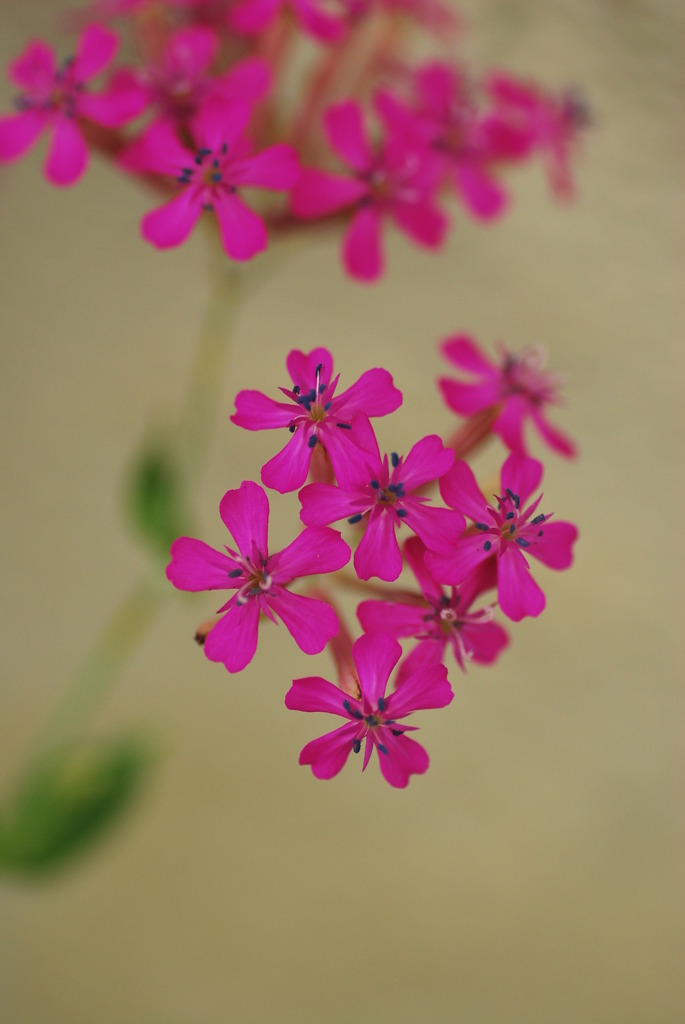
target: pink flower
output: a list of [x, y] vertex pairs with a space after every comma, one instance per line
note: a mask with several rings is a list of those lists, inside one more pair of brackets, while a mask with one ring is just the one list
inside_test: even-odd
[[171, 546], [172, 560], [167, 568], [167, 576], [174, 586], [184, 591], [229, 590], [236, 591], [219, 610], [223, 615], [209, 633], [204, 646], [205, 654], [210, 660], [223, 663], [229, 672], [239, 672], [252, 660], [256, 649], [260, 614], [274, 622], [280, 618], [301, 650], [308, 654], [319, 653], [338, 630], [338, 620], [333, 610], [324, 602], [287, 591], [286, 586], [298, 577], [337, 571], [349, 561], [350, 549], [337, 532], [326, 528], [304, 529], [288, 547], [271, 556], [268, 551], [269, 502], [260, 485], [246, 480], [239, 489], [227, 491], [220, 504], [220, 516], [234, 539], [237, 550], [226, 547], [226, 555], [201, 541], [187, 537], [178, 538]]
[[550, 523], [551, 514], [536, 513], [542, 495], [526, 507], [526, 500], [540, 484], [543, 468], [539, 461], [513, 453], [505, 461], [501, 474], [501, 496], [497, 498], [497, 508], [490, 506], [478, 487], [473, 473], [467, 463], [459, 460], [440, 482], [441, 495], [447, 504], [457, 509], [474, 522], [473, 532], [469, 531], [458, 541], [449, 555], [428, 553], [425, 562], [435, 579], [450, 584], [460, 583], [485, 560], [497, 556], [498, 603], [506, 617], [519, 622], [524, 616], [539, 616], [546, 604], [544, 593], [532, 577], [526, 555], [532, 555], [548, 567], [561, 570], [570, 567], [573, 559], [572, 548], [579, 532], [572, 523], [557, 521]]
[[497, 105], [497, 114], [501, 124], [509, 123], [509, 131], [512, 138], [517, 134], [523, 144], [520, 149], [540, 149], [546, 158], [548, 174], [552, 188], [559, 198], [572, 199], [575, 190], [570, 166], [573, 153], [578, 146], [582, 130], [586, 128], [590, 120], [587, 104], [571, 89], [558, 96], [547, 95], [534, 85], [521, 82], [507, 74], [496, 74], [491, 76], [488, 87], [491, 96]]
[[441, 478], [454, 462], [454, 452], [444, 447], [438, 435], [430, 435], [418, 441], [404, 458], [394, 454], [381, 458], [378, 448], [368, 454], [366, 463], [353, 466], [350, 475], [339, 477], [340, 487], [318, 482], [308, 485], [298, 494], [302, 503], [301, 520], [308, 525], [323, 525], [345, 518], [352, 524], [363, 523], [365, 531], [354, 555], [355, 570], [360, 579], [368, 579], [374, 576], [386, 581], [395, 581], [402, 571], [402, 558], [395, 532], [403, 524], [420, 537], [428, 548], [440, 551], [450, 550], [465, 527], [465, 520], [461, 515], [446, 509], [427, 506], [430, 499], [414, 492], [429, 482]]
[[483, 664], [492, 664], [509, 641], [506, 631], [493, 620], [493, 605], [487, 605], [476, 611], [471, 611], [471, 606], [478, 596], [495, 585], [497, 577], [495, 561], [489, 558], [474, 570], [459, 587], [452, 586], [448, 594], [438, 584], [425, 562], [426, 547], [418, 537], [411, 537], [404, 543], [404, 555], [420, 586], [421, 596], [402, 592], [396, 601], [370, 600], [359, 603], [357, 615], [364, 631], [368, 633], [384, 633], [397, 637], [414, 637], [418, 643], [400, 665], [400, 677], [444, 661], [446, 646], [450, 647], [460, 668], [465, 671], [468, 660]]
[[257, 58], [246, 59], [232, 65], [228, 71], [218, 76], [211, 76], [211, 69], [218, 55], [220, 43], [218, 35], [208, 27], [196, 26], [179, 29], [170, 34], [165, 46], [155, 62], [136, 70], [119, 71], [114, 84], [123, 90], [137, 90], [142, 108], [154, 105], [162, 116], [183, 122], [195, 116], [209, 98], [216, 97], [227, 102], [238, 100], [253, 103], [263, 98], [271, 87], [272, 77], [270, 69], [266, 62]]
[[128, 93], [117, 97], [106, 94], [96, 95], [87, 92], [86, 87], [113, 59], [118, 46], [118, 37], [110, 30], [94, 24], [84, 29], [79, 39], [75, 55], [58, 67], [53, 50], [42, 41], [32, 41], [10, 66], [9, 75], [22, 91], [16, 102], [19, 113], [0, 119], [0, 162], [10, 162], [23, 156], [44, 132], [50, 132], [52, 137], [44, 170], [45, 175], [54, 185], [67, 186], [76, 183], [85, 172], [88, 161], [88, 149], [77, 120], [83, 118], [108, 127], [117, 127], [139, 114], [140, 106]]
[[410, 80], [413, 101], [408, 105], [389, 92], [383, 92], [379, 98], [380, 111], [386, 123], [410, 135], [418, 135], [439, 159], [456, 192], [472, 215], [483, 220], [491, 220], [503, 214], [508, 200], [507, 193], [492, 173], [492, 164], [499, 154], [493, 151], [490, 133], [474, 104], [469, 83], [459, 68], [445, 62], [436, 62], [423, 65], [412, 72]]
[[251, 390], [241, 391], [236, 398], [236, 413], [230, 418], [233, 423], [249, 430], [286, 428], [293, 436], [284, 449], [262, 467], [261, 478], [264, 484], [283, 493], [297, 489], [305, 482], [315, 446], [319, 443], [329, 456], [336, 474], [349, 472], [349, 466], [362, 460], [369, 433], [364, 427], [366, 417], [384, 416], [399, 408], [403, 394], [394, 386], [392, 377], [387, 370], [379, 368], [368, 370], [350, 387], [336, 396], [339, 375], [333, 376], [333, 358], [326, 348], [317, 348], [307, 354], [295, 349], [288, 354], [286, 365], [292, 381], [292, 388], [280, 388], [288, 402], [277, 402], [260, 392]]
[[341, 38], [345, 30], [345, 24], [342, 18], [328, 13], [326, 5], [319, 0], [242, 0], [231, 13], [230, 22], [234, 29], [248, 36], [258, 34], [268, 27], [282, 8], [291, 7], [296, 20], [304, 32], [323, 43], [332, 43]]
[[299, 764], [311, 765], [313, 773], [318, 779], [330, 779], [340, 772], [352, 752], [358, 753], [365, 742], [362, 771], [366, 769], [373, 749], [377, 750], [382, 773], [391, 786], [405, 788], [412, 774], [424, 774], [430, 761], [424, 748], [406, 734], [416, 728], [398, 722], [416, 710], [446, 707], [454, 697], [443, 665], [434, 665], [406, 677], [395, 691], [385, 696], [387, 684], [391, 672], [401, 656], [400, 643], [386, 635], [364, 635], [354, 643], [353, 654], [362, 695], [358, 700], [344, 693], [330, 682], [320, 677], [309, 677], [295, 680], [285, 699], [286, 707], [292, 710], [336, 714], [347, 720], [343, 726], [307, 744], [300, 753]]
[[227, 255], [236, 260], [248, 260], [267, 246], [265, 222], [238, 197], [242, 187], [288, 190], [299, 176], [299, 169], [295, 152], [290, 146], [280, 144], [269, 147], [253, 155], [247, 155], [248, 145], [244, 132], [250, 116], [249, 104], [237, 101], [229, 105], [213, 97], [205, 103], [193, 122], [193, 135], [197, 147], [194, 151], [182, 145], [167, 122], [155, 122], [124, 160], [130, 169], [158, 172], [174, 177], [182, 189], [173, 199], [146, 215], [141, 224], [142, 236], [158, 248], [174, 247], [185, 242], [204, 210], [212, 210], [217, 217], [222, 244]]
[[351, 210], [352, 218], [343, 239], [343, 261], [349, 274], [360, 280], [374, 281], [383, 273], [384, 265], [381, 238], [382, 221], [386, 214], [391, 215], [398, 228], [417, 243], [430, 249], [438, 249], [446, 236], [448, 220], [435, 204], [434, 197], [439, 182], [441, 167], [427, 149], [422, 149], [399, 133], [391, 134], [380, 149], [374, 151], [365, 131], [361, 106], [353, 99], [330, 107], [325, 114], [324, 125], [329, 143], [341, 161], [352, 169], [354, 177], [347, 177], [314, 169], [304, 169], [291, 195], [291, 206], [295, 215], [303, 219], [314, 219], [343, 210]]
[[527, 454], [523, 431], [525, 420], [530, 419], [546, 443], [561, 455], [572, 458], [577, 452], [572, 440], [550, 424], [545, 415], [545, 406], [561, 404], [557, 393], [564, 380], [561, 376], [544, 370], [546, 356], [542, 347], [526, 348], [518, 356], [501, 346], [499, 363], [491, 361], [473, 339], [466, 335], [456, 335], [443, 342], [442, 351], [446, 358], [461, 369], [472, 375], [473, 380], [465, 382], [442, 378], [438, 382], [444, 398], [451, 409], [463, 416], [470, 416], [489, 408], [501, 407], [492, 428], [511, 451]]

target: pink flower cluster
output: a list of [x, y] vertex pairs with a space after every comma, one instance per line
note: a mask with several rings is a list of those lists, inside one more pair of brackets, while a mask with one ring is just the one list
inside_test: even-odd
[[[572, 193], [571, 162], [588, 115], [573, 92], [557, 97], [503, 72], [474, 77], [459, 60], [430, 60], [412, 66], [376, 38], [377, 20], [407, 19], [443, 38], [454, 38], [455, 15], [439, 0], [253, 0], [99, 0], [90, 7], [71, 57], [59, 63], [51, 47], [34, 39], [8, 69], [17, 90], [16, 113], [0, 118], [0, 164], [20, 159], [44, 134], [50, 137], [44, 175], [56, 186], [74, 185], [86, 171], [91, 149], [103, 154], [160, 196], [161, 202], [141, 219], [141, 237], [159, 249], [183, 244], [204, 214], [215, 217], [222, 246], [231, 260], [248, 261], [267, 247], [269, 234], [300, 230], [327, 219], [343, 224], [342, 257], [347, 274], [360, 281], [376, 281], [385, 269], [384, 238], [388, 221], [420, 247], [435, 251], [444, 244], [452, 222], [445, 199], [452, 191], [470, 215], [489, 222], [504, 214], [510, 198], [500, 171], [539, 153], [546, 162], [554, 190], [563, 197]], [[317, 43], [314, 65], [300, 80], [296, 103], [286, 102], [281, 83], [299, 67], [298, 36], [304, 34]], [[137, 54], [133, 62], [119, 62], [120, 50]]]
[[[279, 390], [285, 401], [252, 389], [237, 393], [232, 423], [244, 429], [281, 431], [287, 443], [261, 467], [261, 483], [280, 494], [298, 491], [303, 529], [284, 550], [271, 554], [268, 543], [269, 498], [261, 485], [250, 480], [223, 495], [219, 513], [235, 544], [221, 552], [196, 539], [183, 537], [173, 542], [167, 576], [177, 588], [191, 591], [224, 590], [232, 593], [202, 637], [206, 656], [234, 673], [244, 668], [256, 653], [260, 618], [282, 621], [303, 653], [316, 654], [328, 646], [340, 670], [337, 684], [319, 677], [297, 678], [285, 698], [288, 709], [334, 713], [346, 720], [340, 728], [306, 745], [299, 758], [320, 778], [330, 778], [364, 745], [364, 769], [375, 748], [383, 775], [392, 786], [402, 787], [429, 766], [426, 751], [407, 734], [415, 728], [402, 721], [417, 709], [445, 707], [453, 698], [445, 661], [449, 650], [462, 672], [470, 661], [483, 665], [494, 664], [510, 638], [495, 616], [496, 606], [511, 622], [541, 614], [546, 597], [531, 571], [530, 557], [555, 570], [570, 567], [577, 528], [539, 510], [542, 463], [526, 454], [521, 427], [511, 425], [533, 411], [544, 424], [544, 406], [556, 399], [556, 378], [533, 371], [529, 352], [518, 358], [506, 351], [498, 365], [490, 361], [473, 340], [460, 336], [442, 346], [448, 358], [477, 376], [476, 382], [439, 381], [449, 404], [465, 406], [476, 416], [492, 406], [492, 433], [510, 446], [495, 496], [483, 495], [468, 464], [435, 434], [419, 438], [404, 456], [394, 452], [382, 456], [371, 420], [397, 411], [403, 399], [387, 369], [372, 368], [343, 390], [330, 352], [322, 347], [309, 352], [290, 351], [286, 364], [289, 382]], [[314, 595], [296, 592], [300, 580], [329, 575], [328, 586], [341, 582], [369, 592], [356, 611], [363, 633], [355, 642], [342, 624], [330, 593], [318, 585]], [[391, 589], [405, 568], [415, 577], [417, 588]], [[557, 432], [544, 429], [541, 435], [557, 450], [570, 454], [571, 442], [560, 448]], [[352, 557], [353, 573], [339, 576]], [[405, 656], [398, 639], [412, 642]], [[436, 487], [443, 503], [433, 500]], [[389, 678], [397, 667], [390, 693]]]

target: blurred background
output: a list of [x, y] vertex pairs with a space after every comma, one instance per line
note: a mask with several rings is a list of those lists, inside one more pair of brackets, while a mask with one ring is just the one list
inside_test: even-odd
[[[335, 233], [294, 249], [242, 308], [232, 342], [206, 471], [193, 497], [201, 537], [217, 546], [225, 541], [216, 506], [225, 490], [253, 477], [273, 450], [273, 434], [249, 434], [228, 423], [237, 389], [284, 384], [284, 359], [290, 348], [330, 347], [348, 383], [370, 365], [388, 366], [405, 395], [403, 409], [379, 425], [380, 443], [403, 452], [422, 434], [452, 429], [433, 382], [445, 369], [435, 345], [448, 334], [467, 329], [485, 345], [547, 345], [552, 369], [567, 372], [567, 407], [554, 417], [581, 445], [575, 465], [546, 455], [545, 508], [580, 525], [576, 567], [569, 573], [540, 572], [549, 600], [544, 615], [511, 628], [513, 642], [496, 667], [459, 676], [451, 708], [417, 718], [432, 766], [404, 792], [390, 790], [373, 764], [363, 777], [356, 762], [327, 784], [296, 763], [301, 746], [326, 727], [323, 719], [286, 712], [282, 699], [293, 677], [331, 670], [327, 658], [306, 659], [282, 629], [270, 629], [249, 669], [236, 678], [206, 661], [192, 639], [196, 625], [216, 609], [211, 595], [172, 595], [95, 721], [96, 734], [141, 727], [162, 755], [133, 811], [82, 859], [44, 880], [5, 878], [0, 886], [0, 1018], [8, 1024], [298, 1024], [460, 1022], [471, 1024], [670, 1024], [685, 1019], [682, 987], [682, 598], [675, 510], [682, 506], [683, 242], [683, 5], [673, 0], [465, 0], [465, 58], [480, 68], [503, 66], [554, 88], [577, 84], [592, 106], [594, 125], [576, 169], [580, 195], [572, 206], [553, 202], [539, 164], [512, 172], [513, 209], [489, 230], [455, 210], [456, 226], [444, 255], [427, 256], [394, 238], [385, 279], [369, 289], [343, 278]], [[79, 187], [59, 192], [42, 181], [42, 148], [0, 175], [3, 633], [5, 654], [0, 795], [9, 793], [24, 758], [86, 650], [149, 559], [122, 524], [121, 493], [131, 455], [149, 430], [173, 417], [181, 401], [207, 298], [206, 252], [199, 234], [180, 249], [160, 254], [138, 239], [138, 221], [150, 196], [96, 159]], [[56, 2], [28, 0], [1, 8], [0, 54], [3, 66], [35, 35], [58, 41]], [[275, 542], [287, 542], [296, 528], [296, 506], [285, 501], [272, 516]], [[503, 453], [495, 445], [476, 462], [479, 473], [495, 473]], [[2, 109], [8, 109], [12, 87], [2, 82]]]

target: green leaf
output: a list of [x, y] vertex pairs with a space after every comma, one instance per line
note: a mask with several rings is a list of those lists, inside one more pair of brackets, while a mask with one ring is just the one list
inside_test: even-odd
[[28, 874], [47, 874], [80, 853], [121, 814], [139, 788], [151, 759], [150, 749], [138, 737], [71, 742], [49, 752], [32, 765], [18, 784], [13, 801], [0, 819], [0, 871]]
[[149, 441], [136, 456], [130, 470], [126, 488], [126, 504], [129, 517], [135, 530], [156, 552], [166, 557], [172, 543], [178, 536], [189, 533], [185, 506], [182, 474], [172, 451], [162, 441]]

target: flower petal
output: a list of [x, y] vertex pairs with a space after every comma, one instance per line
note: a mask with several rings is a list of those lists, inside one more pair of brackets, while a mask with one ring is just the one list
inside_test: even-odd
[[344, 766], [352, 750], [358, 727], [355, 723], [346, 723], [345, 725], [310, 742], [302, 750], [299, 757], [300, 765], [310, 765], [315, 777], [321, 779], [330, 779], [339, 773]]
[[486, 500], [479, 488], [472, 470], [464, 460], [457, 460], [454, 465], [440, 480], [440, 493], [446, 504], [460, 512], [475, 522], [479, 522], [486, 513]]
[[221, 518], [234, 539], [240, 554], [252, 559], [254, 548], [264, 558], [268, 558], [268, 538], [269, 502], [266, 494], [262, 487], [252, 481], [245, 481], [236, 489], [228, 490], [221, 500], [219, 508]]
[[236, 412], [229, 417], [231, 422], [245, 429], [254, 431], [287, 427], [291, 423], [293, 416], [293, 404], [277, 402], [263, 393], [253, 390], [243, 390], [238, 393], [235, 399]]
[[260, 609], [260, 602], [254, 598], [242, 604], [233, 604], [210, 631], [205, 640], [204, 653], [210, 661], [223, 663], [227, 670], [232, 673], [239, 672], [247, 666], [254, 656], [257, 646]]
[[497, 366], [489, 360], [484, 352], [473, 338], [465, 334], [459, 334], [446, 339], [441, 346], [442, 353], [445, 358], [467, 372], [477, 376], [481, 376], [489, 378], [498, 378], [499, 370]]
[[53, 49], [40, 39], [29, 42], [23, 52], [11, 62], [8, 69], [9, 77], [19, 88], [29, 93], [47, 97], [52, 89], [57, 71], [57, 65]]
[[375, 710], [378, 706], [378, 700], [384, 697], [390, 675], [402, 654], [402, 648], [397, 640], [385, 634], [364, 634], [354, 643], [353, 655], [364, 700]]
[[313, 219], [336, 212], [357, 203], [368, 194], [368, 187], [363, 183], [345, 176], [321, 171], [305, 167], [301, 173], [290, 195], [290, 207], [295, 216], [304, 219]]
[[54, 184], [60, 186], [69, 186], [77, 182], [85, 172], [88, 162], [88, 150], [80, 129], [73, 119], [64, 115], [60, 115], [55, 118], [52, 139], [44, 169], [46, 177]]
[[329, 107], [324, 116], [324, 127], [329, 144], [341, 161], [360, 173], [368, 171], [374, 159], [366, 135], [362, 108], [360, 103], [350, 99]]
[[367, 580], [374, 576], [388, 582], [396, 581], [402, 570], [402, 558], [395, 532], [399, 520], [385, 509], [376, 506], [367, 520], [365, 532], [354, 554], [354, 566], [359, 579]]
[[406, 491], [412, 491], [431, 481], [439, 479], [450, 469], [454, 462], [454, 453], [451, 449], [444, 446], [440, 437], [436, 435], [428, 435], [414, 444], [403, 461], [401, 473], [401, 479]]
[[339, 622], [336, 614], [330, 606], [324, 602], [307, 596], [292, 593], [279, 587], [270, 592], [267, 596], [268, 605], [281, 619], [298, 646], [304, 653], [312, 655], [320, 653], [325, 647], [329, 640], [336, 635], [339, 629]]
[[527, 616], [536, 617], [544, 610], [546, 603], [545, 595], [532, 576], [525, 559], [517, 549], [510, 546], [502, 554], [498, 562], [498, 595], [500, 608], [505, 615], [514, 621], [519, 621]]
[[524, 456], [514, 451], [503, 464], [501, 474], [501, 484], [504, 491], [509, 490], [519, 497], [521, 506], [525, 505], [527, 499], [539, 486], [543, 472], [542, 462]]
[[293, 680], [292, 686], [285, 696], [285, 705], [287, 709], [305, 712], [320, 712], [349, 717], [343, 705], [343, 701], [347, 701], [353, 706], [361, 708], [360, 704], [332, 683], [320, 677], [306, 677]]
[[404, 788], [409, 784], [411, 774], [424, 774], [429, 766], [428, 754], [421, 745], [404, 734], [395, 737], [390, 730], [383, 730], [383, 742], [387, 749], [387, 754], [379, 753], [380, 768], [384, 777], [389, 784], [396, 788]]
[[0, 118], [0, 162], [9, 162], [22, 157], [35, 143], [45, 127], [49, 124], [49, 117], [36, 111], [29, 111], [18, 114]]
[[578, 528], [569, 522], [555, 521], [544, 524], [541, 531], [543, 535], [531, 540], [531, 545], [525, 552], [535, 557], [544, 564], [553, 569], [561, 570], [571, 567], [573, 560], [573, 546], [578, 536]]
[[481, 220], [492, 220], [504, 213], [508, 202], [508, 196], [506, 191], [499, 182], [474, 161], [460, 161], [454, 169], [455, 186], [465, 205], [474, 216]]
[[262, 482], [268, 487], [282, 493], [288, 493], [301, 487], [306, 481], [312, 454], [312, 450], [308, 445], [308, 432], [302, 428], [298, 428], [284, 448], [263, 466], [261, 472]]
[[158, 248], [164, 249], [180, 245], [187, 239], [202, 213], [202, 207], [196, 192], [190, 189], [185, 189], [173, 199], [145, 215], [141, 222], [141, 233], [143, 238]]
[[218, 191], [213, 198], [213, 206], [218, 219], [221, 239], [224, 250], [232, 258], [239, 261], [249, 260], [267, 247], [267, 234], [265, 225], [261, 218], [248, 207], [236, 195]]
[[405, 677], [401, 685], [387, 697], [387, 714], [394, 718], [401, 718], [417, 710], [433, 709], [445, 707], [452, 701], [454, 694], [447, 678], [447, 669], [442, 663], [427, 666]]
[[108, 65], [115, 56], [119, 44], [118, 36], [110, 30], [98, 24], [92, 24], [84, 29], [79, 39], [76, 55], [70, 70], [75, 80], [81, 82], [86, 82], [93, 78]]
[[174, 586], [181, 590], [194, 592], [218, 589], [227, 589], [233, 586], [233, 582], [229, 577], [229, 573], [236, 567], [235, 562], [225, 554], [217, 551], [202, 541], [188, 537], [181, 537], [174, 541], [171, 547], [171, 560], [166, 570], [167, 577]]
[[292, 188], [300, 175], [300, 168], [297, 154], [293, 147], [283, 144], [276, 144], [232, 164], [230, 170], [231, 184], [278, 190], [287, 190]]
[[269, 570], [277, 583], [284, 584], [296, 578], [313, 575], [334, 572], [346, 565], [351, 556], [351, 550], [338, 531], [333, 530], [325, 526], [311, 526], [302, 531], [291, 544], [270, 559]]

